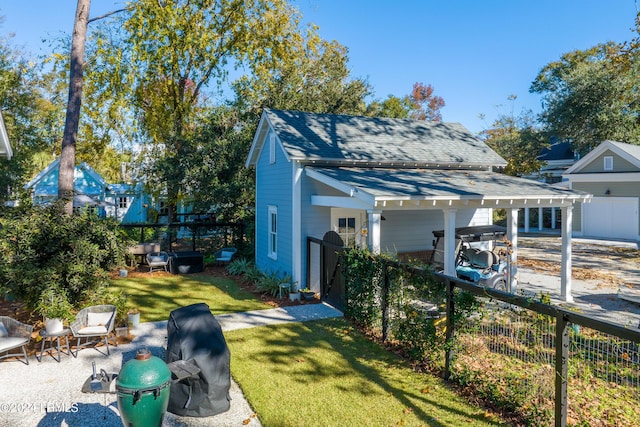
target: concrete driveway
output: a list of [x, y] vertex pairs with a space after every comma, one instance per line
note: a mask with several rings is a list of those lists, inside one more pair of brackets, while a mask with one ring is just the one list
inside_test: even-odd
[[[561, 257], [561, 236], [555, 235], [530, 233], [518, 235], [518, 257], [524, 265], [534, 264], [540, 264], [541, 268], [519, 267], [519, 282], [518, 289], [534, 294], [547, 293], [557, 305], [579, 309], [581, 313], [626, 326], [638, 327], [640, 323], [640, 304], [629, 300], [640, 299], [640, 251], [636, 242], [621, 242], [576, 238], [572, 239], [572, 264], [574, 272], [572, 287], [573, 303], [566, 303], [560, 299], [560, 279], [559, 268]], [[575, 278], [585, 276], [589, 278]]]

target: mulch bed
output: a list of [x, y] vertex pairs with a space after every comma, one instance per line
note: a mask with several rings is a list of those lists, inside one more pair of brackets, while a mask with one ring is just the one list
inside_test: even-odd
[[[40, 351], [40, 342], [39, 331], [44, 328], [44, 323], [42, 317], [38, 314], [30, 311], [20, 301], [0, 301], [0, 315], [11, 317], [21, 322], [35, 326], [32, 335], [32, 339], [27, 347], [27, 351], [29, 355], [34, 355], [36, 351]], [[310, 304], [316, 304], [322, 302], [317, 298], [311, 301], [292, 301], [288, 298], [280, 298], [276, 297], [256, 291], [254, 285], [245, 281], [239, 276], [230, 275], [224, 266], [206, 266], [203, 274], [218, 277], [224, 277], [234, 281], [242, 288], [251, 293], [266, 304], [274, 308]], [[137, 269], [128, 271], [128, 277], [148, 277], [151, 273], [155, 276], [170, 275], [171, 273], [160, 271], [156, 271], [149, 273], [147, 267], [138, 267]], [[134, 337], [133, 335], [116, 337], [118, 344], [130, 343]], [[116, 277], [120, 274], [117, 272], [112, 273], [112, 277]]]

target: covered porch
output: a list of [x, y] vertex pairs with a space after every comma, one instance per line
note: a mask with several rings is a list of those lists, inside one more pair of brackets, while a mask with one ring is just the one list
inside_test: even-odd
[[[363, 211], [366, 222], [366, 244], [372, 252], [380, 253], [382, 249], [381, 236], [385, 226], [383, 220], [387, 216], [409, 215], [414, 218], [429, 217], [432, 223], [435, 214], [438, 223], [432, 227], [445, 230], [444, 251], [444, 273], [455, 277], [455, 228], [464, 225], [483, 225], [479, 221], [490, 223], [492, 210], [505, 208], [507, 215], [507, 238], [511, 245], [510, 258], [511, 266], [517, 266], [518, 256], [518, 216], [528, 209], [549, 208], [560, 209], [562, 218], [561, 297], [565, 302], [571, 302], [571, 262], [572, 216], [574, 204], [591, 200], [589, 194], [551, 186], [540, 182], [485, 171], [471, 170], [433, 170], [402, 168], [333, 168], [305, 167], [305, 173], [312, 179], [328, 187], [327, 194], [316, 193], [310, 198], [313, 206]], [[510, 289], [516, 290], [518, 276], [515, 270], [510, 276]], [[484, 218], [479, 218], [474, 214], [483, 211], [489, 212]]]

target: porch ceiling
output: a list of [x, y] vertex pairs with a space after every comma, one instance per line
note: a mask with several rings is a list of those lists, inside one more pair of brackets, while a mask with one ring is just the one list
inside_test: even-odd
[[482, 208], [564, 207], [576, 202], [590, 201], [591, 194], [557, 187], [535, 181], [492, 172], [473, 170], [405, 169], [377, 168], [353, 168], [347, 167], [325, 168], [306, 166], [305, 171], [309, 177], [344, 193], [344, 197], [330, 197], [319, 194], [314, 196], [312, 202], [317, 205], [340, 207], [367, 207], [373, 209], [409, 209]]

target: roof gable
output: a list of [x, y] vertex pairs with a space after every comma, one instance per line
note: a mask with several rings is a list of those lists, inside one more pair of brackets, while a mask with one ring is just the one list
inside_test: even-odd
[[565, 175], [580, 173], [590, 168], [588, 167], [601, 156], [609, 151], [619, 156], [631, 164], [640, 169], [640, 146], [614, 141], [608, 140], [604, 141], [577, 162], [565, 172]]
[[478, 167], [503, 166], [507, 163], [482, 141], [458, 123], [441, 123], [399, 119], [308, 113], [265, 109], [246, 165], [255, 164], [268, 133], [266, 126], [273, 129], [288, 158], [306, 162], [328, 162], [358, 164], [378, 164], [415, 167], [448, 167], [473, 166]]
[[[58, 184], [60, 161], [58, 157], [23, 187], [28, 190], [32, 190], [36, 196], [57, 195], [58, 191]], [[74, 191], [83, 194], [103, 194], [107, 181], [90, 166], [84, 162], [75, 167], [74, 172]]]

